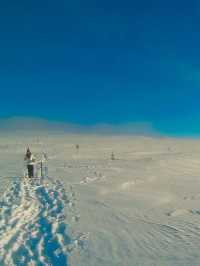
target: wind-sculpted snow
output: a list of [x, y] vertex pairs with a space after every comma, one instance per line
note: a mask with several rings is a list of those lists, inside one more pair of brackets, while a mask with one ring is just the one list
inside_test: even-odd
[[[34, 265], [36, 266], [51, 265], [55, 266], [60, 265], [68, 265], [68, 253], [73, 250], [79, 241], [70, 235], [68, 226], [65, 222], [66, 219], [70, 224], [74, 217], [74, 209], [73, 200], [74, 194], [71, 187], [67, 193], [59, 181], [46, 183], [37, 184], [28, 180], [12, 182], [12, 185], [5, 193], [0, 203], [0, 266], [10, 266], [14, 265], [21, 266]], [[64, 215], [64, 208], [66, 208], [66, 216]]]

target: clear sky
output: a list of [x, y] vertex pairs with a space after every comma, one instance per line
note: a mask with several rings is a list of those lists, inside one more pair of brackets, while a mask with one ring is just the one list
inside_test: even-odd
[[132, 122], [148, 122], [159, 131], [169, 134], [182, 135], [191, 135], [200, 134], [200, 1], [175, 0], [161, 1], [142, 0], [138, 1], [129, 0], [75, 0], [71, 1], [63, 0], [36, 0], [32, 1], [18, 0], [0, 1], [0, 116], [4, 117], [13, 116], [32, 116], [47, 118], [51, 120], [59, 120], [86, 125], [100, 123], [122, 124]]

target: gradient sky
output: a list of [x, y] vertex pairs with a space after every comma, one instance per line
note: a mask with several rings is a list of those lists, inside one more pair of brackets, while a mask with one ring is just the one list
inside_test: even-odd
[[68, 1], [60, 0], [36, 0], [32, 1], [18, 0], [0, 1], [0, 117], [19, 116], [34, 116], [86, 125], [100, 123], [122, 124], [132, 122], [148, 122], [158, 131], [175, 135], [200, 135], [200, 1], [157, 0], [153, 1], [101, 0]]

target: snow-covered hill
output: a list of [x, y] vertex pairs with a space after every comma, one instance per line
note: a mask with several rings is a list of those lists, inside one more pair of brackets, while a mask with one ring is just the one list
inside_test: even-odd
[[[166, 266], [188, 265], [199, 266], [200, 256], [199, 252], [200, 244], [200, 141], [196, 140], [121, 136], [63, 135], [63, 134], [45, 136], [39, 134], [35, 136], [0, 136], [0, 168], [1, 182], [0, 193], [1, 197], [0, 206], [0, 249], [1, 265], [59, 265], [82, 266], [147, 266], [151, 265]], [[35, 155], [39, 156], [44, 151], [48, 154], [49, 176], [54, 178], [45, 179], [43, 183], [29, 181], [21, 178], [23, 170], [23, 157], [26, 144], [30, 146]], [[115, 158], [112, 160], [112, 152]]]

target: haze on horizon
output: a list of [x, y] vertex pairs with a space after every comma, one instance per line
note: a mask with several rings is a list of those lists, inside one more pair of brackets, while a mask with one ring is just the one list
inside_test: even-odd
[[87, 134], [104, 135], [108, 135], [135, 136], [147, 136], [151, 137], [162, 136], [154, 130], [150, 124], [146, 123], [132, 123], [113, 125], [115, 124], [102, 124], [88, 125], [84, 125], [69, 123], [61, 121], [55, 121], [34, 117], [11, 117], [6, 119], [0, 119], [0, 133], [13, 134], [17, 135], [23, 133], [28, 133], [32, 135], [37, 132], [38, 133], [43, 133], [48, 134], [52, 133], [75, 134]]

